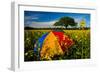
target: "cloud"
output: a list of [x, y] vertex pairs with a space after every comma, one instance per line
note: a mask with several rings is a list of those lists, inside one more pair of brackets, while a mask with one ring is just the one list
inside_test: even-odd
[[32, 20], [37, 19], [35, 20], [39, 19], [39, 17], [33, 16], [27, 16], [26, 15], [25, 20], [27, 20], [34, 19]]
[[29, 27], [48, 27], [53, 26], [54, 23], [58, 21], [56, 20], [52, 21], [44, 22], [35, 22], [35, 21], [30, 24]]
[[37, 17], [33, 17], [30, 19], [40, 19]]
[[76, 23], [77, 21], [77, 27], [80, 27], [80, 23], [81, 19], [80, 18], [76, 18], [75, 21]]

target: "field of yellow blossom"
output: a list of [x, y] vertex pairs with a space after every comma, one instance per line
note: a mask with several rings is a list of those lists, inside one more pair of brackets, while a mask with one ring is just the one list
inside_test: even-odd
[[[38, 41], [40, 37], [42, 37], [43, 35], [53, 30], [24, 30], [24, 61], [45, 61], [45, 60], [70, 60], [70, 59], [89, 59], [90, 58], [90, 29], [71, 29], [71, 30], [68, 30], [66, 29], [66, 30], [62, 30], [61, 32], [63, 32], [65, 36], [69, 38], [67, 40], [69, 39], [70, 41], [68, 41], [67, 46], [62, 46], [61, 47], [58, 45], [52, 48], [52, 46], [51, 47], [52, 49], [49, 48], [49, 51], [43, 51], [43, 50], [47, 50], [47, 49], [45, 49], [46, 47], [44, 46], [45, 48], [43, 48], [43, 45], [41, 49], [40, 47], [37, 46], [41, 46], [41, 44], [38, 44]], [[64, 48], [67, 48], [67, 50], [63, 50], [63, 52], [61, 52], [61, 54], [55, 54], [60, 51], [57, 49], [64, 47]], [[43, 51], [44, 53], [46, 53], [47, 56], [46, 56], [46, 58], [43, 57], [41, 58], [41, 51]], [[54, 37], [52, 39], [50, 38], [50, 40], [52, 40], [52, 42], [54, 42], [54, 40], [56, 40], [56, 38]], [[43, 41], [46, 41], [46, 40], [49, 39], [49, 37], [46, 40], [43, 40]], [[44, 43], [48, 43], [49, 41], [48, 42], [44, 42]], [[56, 47], [56, 49], [53, 49], [54, 48]], [[68, 47], [68, 45], [71, 47]], [[51, 38], [52, 36], [50, 36]], [[49, 44], [51, 44], [51, 42]], [[62, 44], [61, 42], [60, 44]], [[59, 48], [57, 46], [59, 46]], [[37, 49], [36, 47], [38, 47]], [[50, 52], [49, 54], [48, 52]], [[65, 45], [66, 45], [66, 42]], [[68, 44], [71, 43], [71, 44]], [[49, 35], [50, 35], [51, 33]], [[54, 38], [54, 40], [53, 39]], [[70, 42], [70, 41], [72, 41]], [[54, 44], [52, 43], [54, 45]], [[43, 48], [43, 50], [42, 49]], [[60, 50], [61, 51], [61, 49]], [[38, 44], [38, 45], [37, 45]], [[71, 46], [70, 45], [71, 45]], [[49, 56], [50, 55], [50, 56]]]

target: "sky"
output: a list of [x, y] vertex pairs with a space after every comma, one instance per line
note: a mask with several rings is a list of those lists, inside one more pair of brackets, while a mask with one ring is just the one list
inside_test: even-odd
[[62, 17], [65, 17], [66, 16], [74, 18], [75, 22], [79, 23], [78, 24], [77, 27], [81, 26], [79, 24], [82, 19], [84, 19], [86, 22], [86, 27], [90, 27], [90, 14], [80, 13], [69, 13], [65, 12], [67, 13], [61, 12], [49, 12], [35, 11], [24, 11], [24, 26], [27, 27], [42, 27], [51, 26], [56, 22]]

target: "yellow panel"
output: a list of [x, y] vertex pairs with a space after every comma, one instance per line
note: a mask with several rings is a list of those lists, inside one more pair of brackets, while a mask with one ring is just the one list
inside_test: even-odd
[[63, 54], [63, 52], [59, 43], [57, 39], [53, 33], [51, 32], [50, 32], [45, 39], [42, 47], [41, 50], [40, 54], [41, 58], [42, 59], [46, 59], [50, 60], [52, 56], [53, 57], [54, 55], [58, 55]]

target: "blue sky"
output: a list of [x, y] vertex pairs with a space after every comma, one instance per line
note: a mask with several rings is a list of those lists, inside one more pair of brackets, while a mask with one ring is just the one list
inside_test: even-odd
[[[25, 28], [27, 26], [31, 27], [38, 26], [51, 26], [56, 22], [62, 17], [65, 17], [66, 16], [74, 18], [77, 23], [78, 23], [83, 19], [86, 21], [86, 27], [90, 27], [90, 14], [80, 13], [69, 13], [55, 12], [48, 12], [34, 11], [24, 11], [24, 22]], [[78, 25], [77, 27], [79, 27], [79, 23]]]

